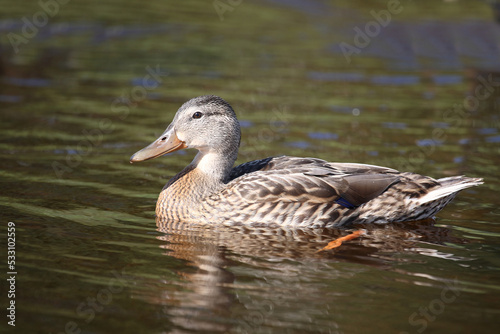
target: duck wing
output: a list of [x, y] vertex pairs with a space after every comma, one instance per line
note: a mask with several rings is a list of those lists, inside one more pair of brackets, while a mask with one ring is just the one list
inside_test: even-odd
[[320, 159], [282, 156], [254, 161], [240, 165], [234, 168], [226, 187], [221, 195], [234, 200], [248, 203], [263, 202], [296, 202], [329, 203], [336, 202], [348, 208], [354, 208], [380, 195], [392, 185], [400, 181], [399, 172], [393, 169], [371, 165], [348, 163], [330, 163]]

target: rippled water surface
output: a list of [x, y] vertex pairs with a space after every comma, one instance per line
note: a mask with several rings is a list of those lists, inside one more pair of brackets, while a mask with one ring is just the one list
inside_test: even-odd
[[[403, 2], [389, 9], [386, 1], [116, 1], [47, 1], [53, 7], [41, 7], [39, 2], [0, 1], [0, 152], [2, 268], [2, 331], [25, 333], [404, 333], [493, 333], [498, 330], [500, 311], [500, 177], [500, 115], [498, 107], [500, 79], [500, 28], [494, 2], [435, 1]], [[336, 250], [317, 252], [333, 239], [348, 234], [347, 230], [282, 230], [156, 225], [153, 208], [163, 184], [191, 161], [195, 152], [185, 151], [131, 166], [128, 158], [162, 133], [183, 101], [202, 94], [218, 94], [232, 104], [241, 122], [243, 135], [238, 162], [278, 155], [313, 156], [333, 161], [376, 164], [438, 177], [464, 174], [485, 179], [485, 185], [462, 192], [434, 221], [404, 223], [368, 228], [365, 236], [346, 242]], [[8, 222], [15, 223], [15, 267], [7, 268]], [[5, 309], [15, 299], [15, 327], [9, 325]], [[7, 297], [12, 287], [6, 280], [15, 269], [15, 297]]]

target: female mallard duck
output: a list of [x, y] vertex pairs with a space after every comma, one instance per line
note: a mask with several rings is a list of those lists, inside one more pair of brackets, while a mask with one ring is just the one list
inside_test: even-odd
[[156, 207], [156, 214], [159, 220], [186, 222], [234, 224], [274, 224], [297, 227], [337, 227], [355, 223], [384, 223], [425, 219], [434, 215], [453, 199], [460, 190], [483, 183], [482, 179], [459, 176], [449, 177], [436, 180], [429, 177], [378, 166], [352, 163], [333, 163], [318, 159], [282, 156], [248, 162], [232, 168], [237, 156], [240, 140], [240, 127], [232, 107], [222, 98], [210, 95], [197, 97], [183, 104], [166, 130], [157, 140], [131, 157], [130, 162], [143, 161], [185, 148], [196, 148], [199, 152], [191, 163], [167, 183], [159, 195]]

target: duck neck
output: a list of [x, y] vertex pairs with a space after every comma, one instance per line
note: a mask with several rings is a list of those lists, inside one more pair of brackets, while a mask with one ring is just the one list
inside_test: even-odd
[[199, 178], [204, 181], [203, 187], [209, 189], [213, 192], [219, 190], [216, 188], [222, 187], [228, 180], [229, 175], [236, 160], [237, 153], [233, 153], [225, 154], [227, 153], [208, 151], [209, 152], [200, 151], [188, 167], [193, 169], [193, 172], [197, 173]]
[[237, 153], [227, 155], [215, 152], [206, 152], [200, 151], [189, 165], [182, 171], [169, 181], [163, 190], [159, 200], [161, 202], [165, 201], [173, 205], [178, 204], [182, 206], [190, 206], [199, 204], [201, 200], [221, 190], [227, 182], [232, 168], [236, 158]]

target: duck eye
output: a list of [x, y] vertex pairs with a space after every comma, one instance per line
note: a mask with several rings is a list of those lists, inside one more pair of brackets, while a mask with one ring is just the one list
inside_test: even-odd
[[201, 118], [203, 114], [200, 112], [198, 111], [194, 113], [192, 117], [193, 119], [197, 119]]

